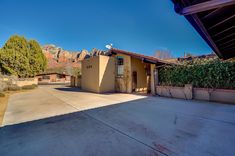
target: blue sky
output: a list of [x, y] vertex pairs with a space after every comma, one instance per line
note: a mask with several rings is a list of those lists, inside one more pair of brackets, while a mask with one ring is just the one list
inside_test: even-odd
[[27, 39], [36, 39], [41, 45], [48, 44], [54, 44], [63, 48], [63, 49], [76, 51], [77, 50], [86, 49], [91, 50], [92, 48], [105, 49], [105, 45], [109, 43], [113, 43], [115, 48], [127, 50], [149, 55], [153, 55], [155, 50], [169, 50], [176, 57], [183, 56], [184, 52], [188, 52], [197, 55], [209, 53], [212, 51], [209, 47], [186, 20], [184, 17], [179, 15], [174, 12], [173, 3], [169, 0], [108, 0], [48, 0], [0, 0], [0, 45], [1, 47], [12, 34], [24, 35]]

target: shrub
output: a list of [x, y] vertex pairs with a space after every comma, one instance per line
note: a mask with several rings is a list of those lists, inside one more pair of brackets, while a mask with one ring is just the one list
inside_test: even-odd
[[195, 60], [187, 62], [185, 62], [179, 65], [171, 66], [164, 67], [159, 70], [159, 81], [161, 85], [180, 86], [180, 87], [185, 85], [186, 84], [191, 84], [195, 87], [208, 88], [218, 88], [231, 89], [235, 89], [235, 62], [231, 61], [221, 61], [217, 59], [212, 59], [214, 60]]
[[0, 50], [0, 71], [5, 74], [8, 75], [14, 75], [20, 77], [29, 77], [34, 76], [38, 73], [42, 72], [46, 69], [47, 61], [38, 42], [34, 40], [27, 40], [23, 37], [15, 35], [10, 37], [10, 38], [3, 46]]
[[5, 97], [5, 94], [1, 92], [0, 93], [0, 97]]
[[7, 87], [2, 90], [4, 91], [8, 91], [9, 88]]
[[31, 85], [35, 87], [34, 88], [38, 87], [38, 85], [37, 84], [33, 84]]
[[8, 90], [11, 91], [16, 91], [21, 90], [21, 87], [20, 87], [16, 85], [10, 85], [9, 87], [8, 85]]
[[29, 90], [29, 89], [33, 89], [37, 87], [37, 85], [33, 84], [31, 85], [26, 85], [22, 87], [22, 89]]

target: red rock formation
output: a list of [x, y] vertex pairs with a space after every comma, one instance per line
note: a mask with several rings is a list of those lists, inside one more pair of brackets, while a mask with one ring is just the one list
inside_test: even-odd
[[70, 69], [72, 68], [76, 68], [80, 69], [81, 67], [81, 61], [86, 58], [95, 56], [100, 55], [104, 55], [105, 53], [104, 51], [95, 49], [96, 48], [92, 49], [91, 53], [84, 49], [81, 51], [73, 52], [65, 50], [59, 47], [56, 47], [55, 45], [49, 44], [51, 45], [46, 45], [42, 47], [43, 52], [45, 55], [48, 61], [48, 67], [47, 65], [48, 70], [61, 68], [59, 70], [64, 69], [67, 74], [70, 74]]

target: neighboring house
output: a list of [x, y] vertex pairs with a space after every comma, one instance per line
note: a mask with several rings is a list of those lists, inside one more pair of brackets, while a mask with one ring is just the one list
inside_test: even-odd
[[196, 59], [204, 59], [202, 60], [213, 59], [218, 58], [216, 54], [205, 54], [207, 55], [192, 56], [179, 57], [177, 58], [164, 59], [164, 61], [175, 63], [178, 63], [186, 61], [190, 61]]
[[66, 74], [60, 73], [42, 73], [44, 74], [40, 74], [36, 75], [36, 76], [38, 80], [38, 84], [42, 84], [53, 83], [51, 84], [56, 83], [69, 83], [70, 81], [71, 76]]
[[151, 93], [155, 94], [155, 86], [158, 80], [157, 71], [157, 67], [159, 67], [170, 63], [156, 58], [122, 50], [115, 49], [112, 48], [107, 52], [106, 56], [101, 55], [94, 57], [89, 58], [82, 61], [82, 78], [81, 85], [82, 89], [89, 91], [100, 93], [111, 92], [124, 92], [128, 93], [137, 92]]
[[181, 58], [177, 58], [177, 61], [181, 62], [184, 61], [189, 61], [195, 59], [211, 59], [216, 58], [218, 57], [214, 54], [209, 54], [205, 55], [193, 56], [191, 56]]

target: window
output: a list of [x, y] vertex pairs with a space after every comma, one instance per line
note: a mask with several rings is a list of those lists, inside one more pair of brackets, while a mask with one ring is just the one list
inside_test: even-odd
[[50, 76], [46, 75], [44, 75], [43, 74], [42, 79], [50, 79]]
[[123, 57], [118, 56], [117, 59], [117, 64], [119, 65], [123, 65]]
[[123, 57], [119, 56], [117, 58], [117, 74], [118, 76], [122, 76], [124, 72], [124, 61]]
[[60, 79], [65, 78], [65, 75], [57, 74], [57, 78]]

